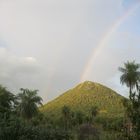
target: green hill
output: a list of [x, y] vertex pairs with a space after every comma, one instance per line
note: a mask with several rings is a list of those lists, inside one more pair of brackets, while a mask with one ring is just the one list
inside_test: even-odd
[[124, 109], [122, 104], [122, 100], [124, 97], [118, 94], [114, 91], [109, 88], [97, 83], [87, 81], [81, 84], [80, 84], [74, 88], [69, 90], [54, 100], [48, 103], [41, 108], [41, 109], [45, 114], [53, 116], [59, 116], [61, 112], [61, 108], [65, 105], [70, 107], [72, 111], [81, 111], [84, 113], [88, 113], [90, 108], [93, 106], [97, 106], [99, 109], [99, 115], [103, 116], [116, 117], [122, 116], [124, 112]]

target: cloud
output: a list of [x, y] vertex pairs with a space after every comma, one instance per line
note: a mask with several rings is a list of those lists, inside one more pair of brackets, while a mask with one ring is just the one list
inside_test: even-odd
[[[0, 74], [0, 80], [1, 84], [3, 84], [9, 87], [9, 85], [14, 84], [14, 81], [17, 80], [16, 83], [19, 84], [20, 84], [21, 81], [20, 81], [24, 76], [29, 77], [33, 76], [39, 73], [40, 67], [36, 59], [37, 58], [31, 57], [20, 57], [12, 53], [6, 48], [1, 47], [0, 50], [0, 67], [1, 65]], [[16, 87], [11, 87], [14, 88]], [[25, 82], [27, 82], [26, 80]]]
[[[20, 87], [35, 88], [40, 90], [40, 95], [44, 98], [44, 102], [54, 98], [59, 95], [67, 89], [72, 87], [79, 82], [80, 76], [89, 57], [91, 50], [96, 47], [102, 36], [109, 29], [112, 24], [122, 13], [123, 9], [122, 4], [122, 0], [113, 1], [111, 0], [64, 0], [23, 0], [1, 0], [0, 3], [0, 43], [0, 63], [1, 67], [0, 74], [0, 82], [16, 92]], [[122, 56], [120, 49], [110, 47], [106, 50], [104, 52], [93, 66], [93, 73], [90, 78], [92, 80], [104, 83], [114, 76], [114, 72], [116, 72], [116, 68], [120, 63]], [[129, 58], [130, 54], [130, 50], [124, 49], [122, 53], [127, 52]], [[114, 42], [121, 41], [121, 38], [115, 37]], [[129, 45], [125, 42], [126, 48]], [[126, 42], [130, 41], [126, 38]]]

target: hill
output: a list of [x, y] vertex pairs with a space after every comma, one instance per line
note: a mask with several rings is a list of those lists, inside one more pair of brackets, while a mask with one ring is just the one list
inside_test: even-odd
[[116, 93], [116, 92], [109, 88], [98, 83], [90, 82], [91, 81], [87, 81], [85, 82], [80, 84], [74, 88], [69, 90], [57, 98], [43, 106], [41, 109], [45, 114], [53, 116], [59, 116], [61, 112], [61, 108], [65, 105], [70, 107], [72, 111], [81, 111], [84, 113], [88, 113], [90, 108], [93, 106], [97, 106], [99, 109], [99, 115], [103, 116], [116, 117], [122, 116], [124, 112], [123, 103], [122, 105], [122, 100], [124, 97]]

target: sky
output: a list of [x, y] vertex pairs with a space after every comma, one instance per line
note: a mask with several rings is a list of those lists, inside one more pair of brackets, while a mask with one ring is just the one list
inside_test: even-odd
[[[99, 51], [99, 44], [102, 44], [102, 48], [96, 57], [89, 66], [90, 72], [86, 72], [86, 76], [83, 80], [88, 80], [101, 83], [115, 90], [122, 95], [127, 96], [127, 88], [120, 85], [118, 67], [128, 60], [135, 60], [136, 62], [140, 62], [140, 15], [140, 5], [139, 0], [63, 0], [10, 0], [0, 0], [0, 80], [0, 84], [1, 84], [16, 93], [18, 93], [20, 88], [39, 89], [39, 95], [43, 98], [45, 103], [55, 98], [67, 90], [74, 87], [81, 82], [81, 78], [85, 72], [88, 63], [95, 54], [98, 49]], [[114, 30], [110, 35], [110, 29]], [[119, 23], [116, 27], [112, 25]], [[105, 38], [106, 42], [102, 43]], [[132, 11], [128, 9], [133, 9]]]

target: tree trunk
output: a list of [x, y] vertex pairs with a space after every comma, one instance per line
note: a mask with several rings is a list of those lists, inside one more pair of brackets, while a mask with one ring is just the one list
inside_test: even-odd
[[130, 96], [129, 94], [130, 101], [132, 98], [132, 87], [130, 85], [130, 92], [129, 90]]

